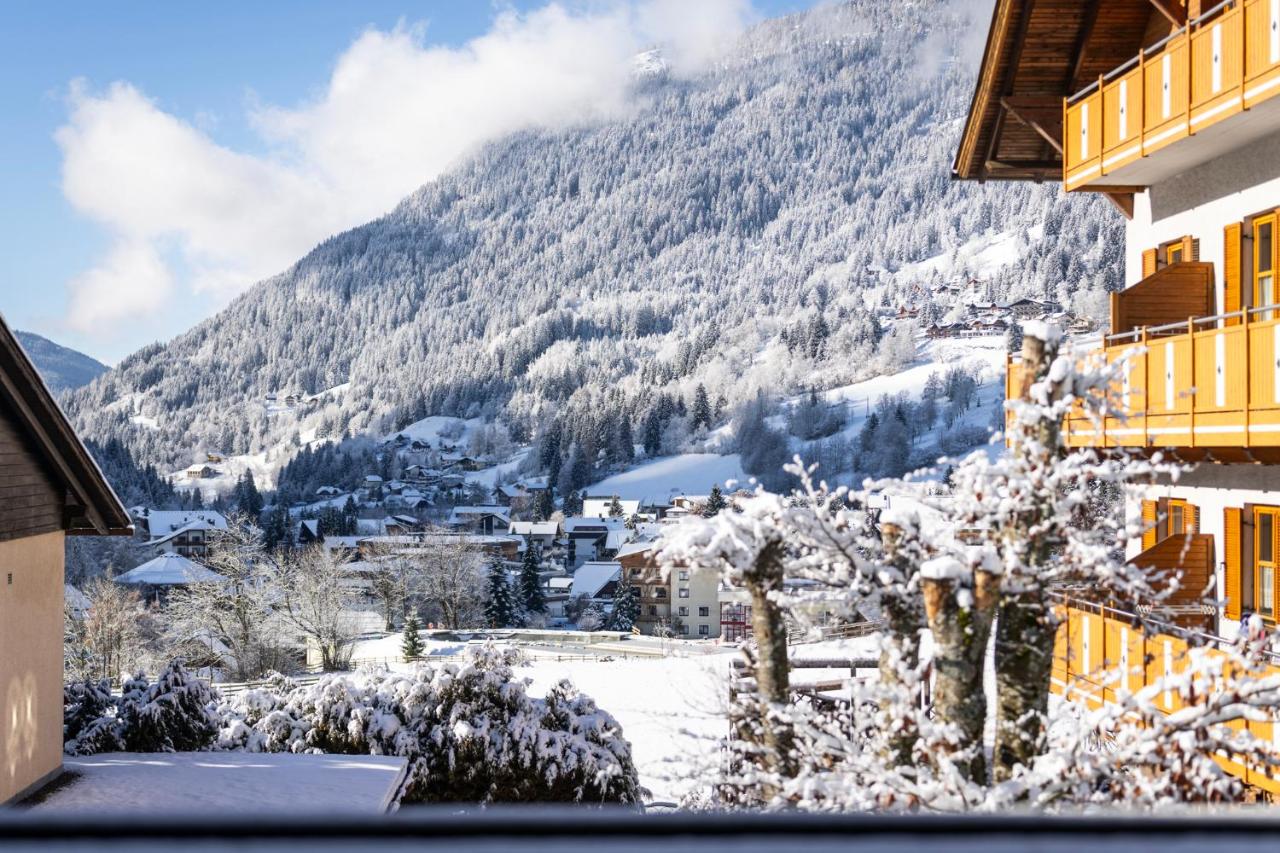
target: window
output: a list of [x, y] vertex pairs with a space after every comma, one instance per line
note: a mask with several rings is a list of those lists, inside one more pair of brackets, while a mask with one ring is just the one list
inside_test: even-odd
[[649, 608], [649, 616], [657, 616], [657, 607], [652, 605]]
[[680, 570], [678, 574], [678, 579], [681, 581], [687, 581], [689, 578], [689, 574], [688, 570]]
[[1255, 587], [1254, 602], [1256, 611], [1265, 617], [1274, 619], [1276, 615], [1276, 573], [1277, 569], [1276, 556], [1277, 551], [1276, 542], [1277, 531], [1280, 526], [1277, 522], [1280, 510], [1276, 508], [1256, 508], [1255, 513]]
[[689, 627], [687, 624], [683, 624], [680, 626], [680, 630], [683, 635], [689, 635]]
[[1186, 501], [1181, 499], [1169, 499], [1168, 504], [1168, 527], [1169, 535], [1189, 534], [1195, 532], [1195, 515], [1193, 507]]
[[700, 636], [709, 636], [709, 626], [705, 624], [698, 625], [698, 632]]
[[1169, 245], [1166, 250], [1166, 264], [1172, 264], [1177, 263], [1183, 260], [1184, 245], [1180, 242]]
[[689, 614], [689, 610], [687, 606], [680, 606], [678, 609], [678, 615], [682, 617], [687, 617]]
[[659, 587], [655, 589], [654, 594], [655, 598], [662, 599], [666, 599], [667, 595], [667, 591], [664, 587]]
[[690, 590], [686, 587], [681, 587], [678, 594], [680, 598], [685, 599], [690, 598]]
[[[1254, 258], [1253, 292], [1255, 308], [1276, 304], [1276, 290], [1274, 276], [1276, 245], [1275, 236], [1276, 214], [1272, 213], [1264, 216], [1257, 217], [1253, 220], [1254, 246]], [[1266, 320], [1272, 319], [1273, 313], [1269, 311], [1260, 313], [1259, 319]]]
[[635, 578], [639, 578], [641, 574], [641, 570], [637, 568], [630, 569], [630, 577], [634, 579]]
[[709, 617], [709, 606], [701, 606], [698, 608], [699, 612], [699, 617]]

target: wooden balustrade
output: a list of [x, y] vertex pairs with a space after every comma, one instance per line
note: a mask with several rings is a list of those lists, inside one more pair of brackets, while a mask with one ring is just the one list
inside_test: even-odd
[[[1168, 633], [1145, 633], [1135, 615], [1092, 603], [1071, 599], [1056, 608], [1060, 624], [1056, 635], [1051, 687], [1054, 693], [1095, 708], [1116, 699], [1117, 691], [1134, 692], [1184, 670], [1188, 663], [1189, 639], [1201, 645], [1224, 642], [1219, 638], [1195, 632], [1182, 632], [1170, 626]], [[1280, 769], [1260, 766], [1239, 755], [1214, 757], [1225, 770], [1245, 782], [1274, 794], [1280, 793]], [[1271, 742], [1274, 735], [1272, 722], [1241, 719], [1230, 724], [1232, 728], [1246, 729], [1259, 740]], [[1166, 714], [1184, 707], [1179, 695], [1172, 690], [1161, 693], [1156, 699], [1157, 704]], [[1273, 664], [1261, 666], [1255, 675], [1262, 677], [1276, 674], [1280, 668]], [[1208, 654], [1221, 654], [1211, 649]]]
[[1222, 4], [1106, 76], [1084, 92], [1064, 101], [1063, 181], [1069, 191], [1096, 182], [1150, 154], [1254, 106], [1280, 92], [1280, 5], [1268, 0], [1233, 0]]

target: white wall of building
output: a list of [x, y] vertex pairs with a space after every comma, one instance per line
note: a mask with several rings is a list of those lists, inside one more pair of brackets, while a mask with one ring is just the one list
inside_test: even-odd
[[[1223, 465], [1207, 463], [1183, 474], [1176, 483], [1164, 483], [1147, 487], [1136, 494], [1129, 510], [1136, 516], [1141, 513], [1137, 501], [1143, 499], [1182, 498], [1200, 509], [1200, 533], [1213, 535], [1215, 542], [1214, 552], [1216, 585], [1213, 594], [1219, 601], [1223, 598], [1225, 565], [1223, 552], [1224, 510], [1229, 507], [1241, 508], [1246, 504], [1280, 506], [1280, 467], [1263, 465]], [[1218, 633], [1229, 639], [1234, 638], [1240, 623], [1226, 618], [1220, 611]], [[1128, 543], [1127, 556], [1131, 557], [1142, 551], [1140, 539]], [[1244, 565], [1243, 573], [1251, 578], [1252, 566]], [[1251, 610], [1251, 601], [1245, 600], [1244, 609]]]
[[[1257, 141], [1225, 157], [1215, 159], [1162, 182], [1135, 196], [1134, 217], [1126, 225], [1125, 282], [1128, 287], [1142, 280], [1142, 254], [1144, 250], [1189, 234], [1200, 240], [1200, 261], [1214, 263], [1218, 311], [1222, 304], [1223, 229], [1225, 225], [1280, 206], [1280, 133]], [[1243, 254], [1251, 257], [1251, 245], [1246, 243]], [[1251, 287], [1245, 286], [1246, 301]]]

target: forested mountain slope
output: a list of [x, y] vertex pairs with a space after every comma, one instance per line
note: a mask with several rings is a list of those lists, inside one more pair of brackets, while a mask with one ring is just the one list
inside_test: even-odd
[[[556, 131], [531, 131], [490, 144], [378, 220], [327, 240], [289, 270], [254, 287], [222, 312], [167, 344], [144, 348], [68, 400], [78, 424], [99, 441], [117, 437], [142, 461], [173, 469], [209, 450], [241, 454], [346, 431], [384, 433], [428, 413], [501, 419], [517, 439], [531, 438], [550, 413], [613, 411], [638, 433], [665, 393], [687, 400], [698, 382], [730, 407], [764, 389], [777, 394], [856, 381], [883, 367], [883, 342], [871, 309], [909, 290], [926, 298], [938, 274], [895, 275], [903, 266], [936, 256], [948, 273], [961, 273], [951, 255], [1010, 230], [1023, 258], [992, 274], [991, 296], [1047, 295], [1079, 308], [1098, 303], [1121, 242], [1118, 218], [1096, 198], [1064, 198], [1057, 187], [960, 185], [949, 181], [949, 162], [972, 89], [971, 63], [950, 54], [975, 23], [941, 0], [888, 4], [856, 1], [756, 26], [714, 70], [692, 80], [649, 74], [636, 80], [635, 107], [626, 119]], [[266, 395], [335, 389], [302, 407], [274, 407]]]
[[15, 330], [15, 335], [50, 389], [56, 393], [67, 389], [81, 387], [106, 372], [110, 368], [95, 359], [78, 351], [65, 347], [34, 333]]

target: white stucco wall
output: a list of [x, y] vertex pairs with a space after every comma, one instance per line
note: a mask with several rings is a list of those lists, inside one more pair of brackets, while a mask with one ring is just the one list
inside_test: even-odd
[[[1221, 157], [1166, 180], [1135, 196], [1134, 217], [1126, 225], [1125, 286], [1136, 284], [1142, 277], [1142, 254], [1144, 250], [1189, 234], [1200, 240], [1200, 260], [1214, 263], [1219, 312], [1222, 304], [1223, 227], [1280, 205], [1280, 133], [1243, 147], [1229, 157]], [[1243, 254], [1250, 257], [1244, 263], [1251, 264], [1251, 245], [1246, 243]], [[1245, 287], [1247, 301], [1250, 289]]]
[[[1200, 509], [1200, 533], [1213, 535], [1216, 585], [1214, 596], [1222, 598], [1224, 588], [1224, 555], [1223, 551], [1224, 511], [1227, 507], [1242, 508], [1246, 504], [1280, 506], [1280, 466], [1203, 464], [1180, 476], [1178, 483], [1164, 483], [1136, 491], [1131, 497], [1129, 512], [1135, 517], [1140, 516], [1141, 499], [1177, 498], [1184, 499]], [[1220, 613], [1218, 633], [1227, 638], [1234, 638], [1239, 628], [1239, 622], [1228, 619]], [[1128, 543], [1126, 554], [1131, 558], [1142, 550], [1140, 539]], [[1247, 573], [1252, 570], [1247, 565], [1243, 570]], [[1246, 610], [1251, 604], [1245, 601]]]

